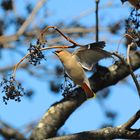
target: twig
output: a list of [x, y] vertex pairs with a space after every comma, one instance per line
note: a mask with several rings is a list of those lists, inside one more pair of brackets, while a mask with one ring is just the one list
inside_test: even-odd
[[[16, 77], [16, 72], [19, 66], [30, 54], [31, 53], [27, 53], [17, 64], [15, 64], [13, 71], [13, 77]], [[40, 51], [43, 51], [51, 49], [59, 49], [57, 48], [62, 49], [66, 49], [76, 47], [74, 46], [53, 46], [51, 47], [41, 48]]]
[[[13, 69], [13, 65], [9, 66], [3, 68], [0, 68], [0, 73], [5, 73], [7, 71], [11, 71]], [[23, 69], [28, 67], [28, 64], [26, 63], [22, 63], [20, 66], [20, 68], [24, 68]]]
[[[70, 34], [74, 33], [75, 35], [75, 33], [79, 34], [77, 33], [87, 34], [91, 32], [95, 33], [93, 32], [95, 32], [95, 28], [94, 26], [91, 28], [76, 27], [70, 28], [65, 28], [61, 30], [63, 33]], [[5, 44], [5, 43], [14, 41], [18, 40], [19, 36], [16, 35], [18, 34], [14, 34], [12, 35], [7, 36], [5, 35], [0, 36], [0, 42], [1, 44]], [[25, 32], [24, 35], [26, 37], [34, 37], [38, 35], [36, 34], [38, 34], [42, 31], [38, 29], [34, 29], [36, 30], [29, 32]], [[100, 30], [102, 31], [106, 31], [109, 29], [106, 27], [100, 27]], [[50, 32], [48, 32], [48, 34], [53, 34]]]
[[14, 41], [18, 40], [19, 36], [23, 34], [28, 26], [32, 21], [38, 11], [43, 5], [47, 0], [39, 0], [35, 7], [30, 14], [26, 20], [19, 29], [16, 34], [11, 35], [7, 36], [2, 35], [4, 36], [0, 36], [0, 43], [6, 43], [7, 42]]
[[140, 87], [138, 82], [134, 74], [131, 66], [129, 65], [131, 64], [126, 63], [124, 59], [117, 53], [111, 53], [120, 59], [123, 63], [124, 64], [129, 68], [130, 74], [136, 86], [139, 96], [140, 98]]
[[134, 41], [137, 47], [139, 46], [137, 44], [132, 36], [126, 33], [125, 33], [121, 39], [120, 39], [118, 44], [117, 51], [118, 52], [120, 44], [121, 44], [121, 41], [125, 38], [123, 37], [128, 37]]
[[121, 126], [121, 127], [125, 129], [129, 129], [136, 123], [139, 118], [140, 120], [140, 110], [138, 111], [137, 112], [137, 113], [125, 123]]
[[4, 139], [11, 139], [22, 140], [26, 140], [26, 138], [22, 135], [24, 134], [22, 134], [17, 130], [13, 128], [9, 125], [2, 121], [0, 121], [0, 135], [4, 137]]
[[133, 41], [132, 43], [128, 45], [127, 52], [127, 63], [128, 63], [131, 74], [132, 77], [134, 82], [135, 82], [135, 84], [140, 98], [140, 87], [139, 82], [138, 82], [136, 77], [134, 73], [133, 72], [131, 65], [130, 56], [130, 51], [131, 47], [133, 47], [135, 45]]
[[55, 30], [61, 35], [68, 41], [71, 43], [75, 46], [82, 46], [80, 45], [65, 35], [55, 26], [47, 26], [46, 28], [42, 30], [39, 37], [39, 41], [43, 44], [46, 43], [45, 37], [45, 33], [47, 33], [47, 31], [51, 28], [53, 28]]
[[127, 64], [124, 59], [124, 58], [120, 56], [117, 52], [113, 52], [112, 55], [113, 55], [120, 59], [123, 64]]
[[[73, 21], [79, 21], [80, 19], [85, 17], [93, 13], [94, 11], [95, 13], [95, 8], [90, 8], [86, 10], [81, 12], [80, 14], [73, 17], [72, 20]], [[119, 6], [119, 4], [114, 4], [112, 3], [114, 2], [110, 1], [105, 4], [99, 7], [101, 9], [105, 9], [111, 7], [113, 7], [114, 8]]]
[[43, 5], [47, 0], [39, 0], [35, 7], [32, 11], [28, 18], [27, 19], [22, 25], [18, 31], [17, 32], [18, 37], [19, 36], [23, 34], [28, 26], [33, 20], [33, 19], [38, 11]]
[[29, 54], [28, 52], [18, 63], [14, 66], [13, 73], [13, 77], [17, 76], [16, 75], [16, 71], [19, 66], [20, 65], [23, 60], [24, 62], [25, 57], [26, 59]]
[[133, 41], [131, 44], [128, 44], [127, 51], [127, 55], [126, 59], [128, 64], [130, 65], [130, 50], [133, 45]]
[[96, 8], [95, 12], [96, 16], [96, 42], [100, 41], [99, 40], [99, 16], [98, 18], [99, 5], [100, 0], [96, 0]]

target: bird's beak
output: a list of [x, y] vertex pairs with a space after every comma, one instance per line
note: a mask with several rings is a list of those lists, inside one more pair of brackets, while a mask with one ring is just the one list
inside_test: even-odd
[[57, 55], [57, 52], [55, 51], [52, 52], [56, 55]]

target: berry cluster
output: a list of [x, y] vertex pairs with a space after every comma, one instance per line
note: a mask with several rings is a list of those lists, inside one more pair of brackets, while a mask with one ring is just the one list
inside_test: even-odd
[[67, 97], [71, 95], [72, 95], [72, 90], [71, 92], [72, 86], [72, 84], [68, 84], [64, 89], [63, 85], [61, 85], [61, 89], [63, 90], [63, 94], [62, 92], [63, 97]]
[[135, 42], [137, 42], [137, 43], [139, 47], [139, 41], [140, 43], [139, 39], [140, 33], [140, 10], [133, 9], [131, 12], [129, 17], [126, 21], [126, 33], [127, 33], [133, 37]]
[[40, 49], [43, 48], [44, 48], [44, 44], [41, 44], [39, 41], [38, 39], [36, 45], [34, 45], [30, 44], [30, 46], [28, 50], [30, 54], [29, 54], [28, 58], [30, 63], [34, 65], [35, 66], [39, 64], [41, 63], [39, 62], [43, 59], [45, 59], [46, 60], [44, 55]]
[[18, 102], [22, 101], [21, 100], [20, 98], [25, 94], [24, 89], [25, 88], [22, 88], [21, 84], [16, 81], [14, 77], [12, 77], [12, 76], [8, 79], [3, 78], [3, 80], [0, 84], [0, 86], [1, 86], [3, 90], [2, 89], [2, 93], [5, 93], [5, 96], [3, 96], [3, 101], [6, 105], [7, 103], [7, 102], [9, 99], [14, 100]]
[[132, 9], [132, 10], [129, 17], [126, 21], [127, 28], [132, 28], [138, 31], [140, 31], [140, 11], [135, 9]]
[[65, 79], [64, 84], [61, 85], [61, 90], [63, 90], [63, 94], [62, 92], [63, 97], [75, 96], [73, 94], [72, 96], [72, 91], [75, 86], [68, 80], [66, 75], [65, 74]]

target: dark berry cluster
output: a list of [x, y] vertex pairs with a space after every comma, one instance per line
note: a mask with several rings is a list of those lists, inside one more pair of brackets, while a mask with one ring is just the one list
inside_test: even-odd
[[35, 66], [39, 64], [41, 63], [39, 62], [43, 59], [45, 59], [45, 57], [41, 50], [40, 49], [44, 47], [44, 44], [41, 44], [38, 39], [36, 45], [34, 45], [30, 44], [30, 46], [28, 50], [30, 54], [29, 54], [28, 58], [30, 63], [34, 65]]
[[65, 74], [65, 79], [64, 84], [61, 85], [61, 90], [63, 91], [62, 95], [65, 97], [73, 96], [72, 93], [72, 91], [75, 86], [68, 80], [66, 75]]
[[14, 9], [13, 8], [13, 4], [12, 0], [3, 0], [1, 3], [2, 8], [7, 11], [10, 10]]
[[67, 97], [71, 95], [72, 95], [72, 90], [71, 92], [72, 86], [72, 84], [68, 84], [64, 89], [63, 85], [61, 85], [61, 88], [63, 91], [62, 95], [65, 97]]
[[140, 31], [140, 10], [132, 9], [132, 10], [129, 17], [126, 21], [126, 28], [130, 28], [134, 29], [138, 31]]
[[136, 41], [139, 45], [140, 40], [139, 42], [140, 30], [140, 10], [133, 9], [131, 12], [129, 17], [126, 21], [126, 34], [127, 32], [130, 36], [131, 35], [132, 38], [133, 36], [135, 43]]
[[3, 101], [6, 105], [7, 103], [7, 101], [11, 99], [12, 100], [16, 100], [14, 101], [20, 102], [21, 100], [20, 98], [25, 94], [24, 92], [24, 88], [22, 88], [21, 84], [16, 81], [14, 77], [11, 76], [9, 79], [3, 78], [3, 80], [0, 84], [0, 85], [2, 88], [2, 93], [6, 93], [5, 94], [3, 97]]

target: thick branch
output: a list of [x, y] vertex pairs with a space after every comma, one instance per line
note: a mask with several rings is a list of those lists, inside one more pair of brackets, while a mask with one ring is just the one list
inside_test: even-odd
[[[113, 65], [108, 68], [101, 67], [97, 68], [97, 72], [93, 75], [90, 78], [90, 83], [92, 87], [93, 91], [97, 91], [102, 90], [102, 89], [112, 85], [114, 85], [124, 78], [128, 76], [130, 73], [130, 72], [129, 68], [125, 65], [124, 65], [122, 61], [119, 61], [117, 62]], [[139, 68], [140, 66], [140, 51], [136, 52], [132, 52], [130, 57], [131, 63], [131, 64], [133, 71]]]
[[114, 139], [116, 138], [127, 139], [125, 138], [130, 139], [140, 139], [140, 130], [138, 129], [139, 130], [134, 130], [130, 129], [131, 126], [135, 124], [135, 123], [140, 117], [140, 109], [135, 115], [124, 124], [121, 126], [113, 128], [114, 127], [109, 127], [94, 131], [82, 132], [70, 135], [57, 137], [48, 139], [46, 140], [84, 140], [82, 139], [86, 140], [101, 139]]
[[95, 140], [93, 139], [98, 140], [113, 139], [117, 138], [126, 139], [140, 139], [140, 131], [138, 130], [131, 130], [131, 131], [123, 129], [116, 127], [115, 128], [111, 127], [106, 127], [108, 128], [104, 128], [99, 130], [94, 131], [90, 131], [82, 132], [70, 135], [57, 137], [53, 138], [45, 139], [48, 140]]
[[[56, 103], [50, 107], [48, 111], [46, 112], [41, 120], [38, 124], [36, 128], [34, 129], [30, 138], [32, 140], [43, 140], [41, 139], [52, 137], [56, 135], [58, 128], [60, 128], [65, 122], [67, 118], [71, 115], [74, 110], [84, 102], [85, 98], [84, 96], [78, 96], [74, 98], [72, 98], [64, 99], [57, 103]], [[82, 95], [84, 95], [83, 93]], [[80, 94], [80, 91], [79, 92]]]
[[[51, 106], [47, 113], [46, 113], [33, 131], [30, 138], [34, 140], [41, 140], [45, 138], [54, 137], [57, 132], [57, 131], [65, 122], [75, 109], [76, 109], [86, 100], [82, 91], [80, 88], [78, 88], [73, 91], [73, 94], [77, 94], [75, 98], [67, 98], [62, 100], [54, 105]], [[94, 91], [98, 91], [104, 88], [115, 84], [130, 74], [130, 72], [126, 65], [123, 65], [122, 62], [118, 61], [118, 62], [108, 68], [98, 68], [97, 72], [92, 76], [91, 75], [90, 82], [92, 87]], [[131, 54], [131, 61], [132, 69], [135, 70], [139, 68], [140, 66], [140, 52], [133, 52], [135, 53]]]

